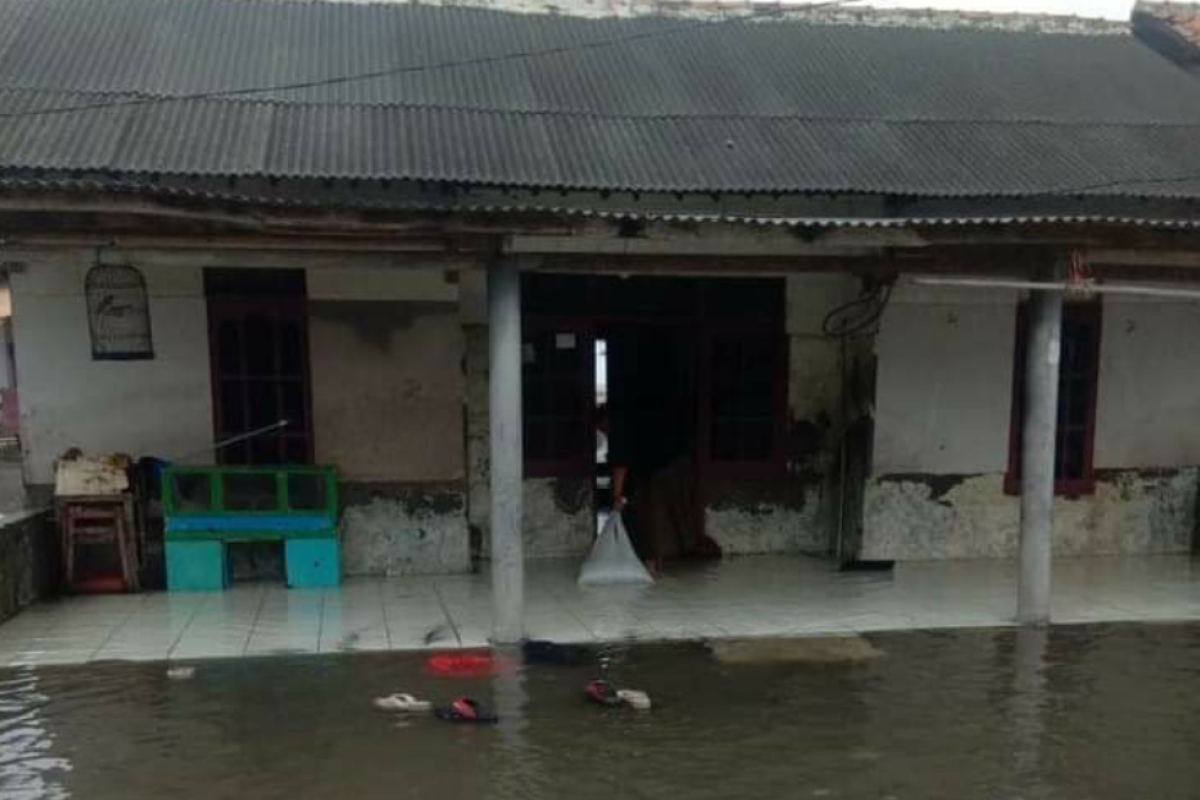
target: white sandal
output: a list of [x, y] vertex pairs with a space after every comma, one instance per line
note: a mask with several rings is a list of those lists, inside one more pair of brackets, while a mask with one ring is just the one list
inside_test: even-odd
[[410, 694], [402, 693], [398, 693], [374, 699], [374, 705], [381, 710], [392, 712], [418, 712], [431, 710], [432, 706], [431, 702], [418, 700]]
[[623, 702], [635, 709], [640, 710], [649, 710], [651, 707], [651, 701], [648, 695], [642, 691], [627, 689], [621, 689], [616, 692], [617, 697]]

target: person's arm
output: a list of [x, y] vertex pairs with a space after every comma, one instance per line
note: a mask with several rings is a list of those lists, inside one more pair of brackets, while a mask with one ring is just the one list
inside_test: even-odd
[[628, 467], [614, 465], [612, 468], [612, 503], [614, 511], [620, 511], [624, 509], [627, 504], [627, 499], [625, 496], [625, 486], [628, 473]]

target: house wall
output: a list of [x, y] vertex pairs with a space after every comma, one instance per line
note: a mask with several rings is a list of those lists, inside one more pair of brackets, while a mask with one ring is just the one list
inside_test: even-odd
[[715, 481], [708, 489], [709, 504], [706, 510], [706, 530], [728, 554], [783, 552], [825, 553], [830, 550], [836, 492], [835, 472], [840, 440], [841, 357], [839, 341], [825, 337], [821, 325], [828, 312], [858, 295], [858, 281], [843, 275], [795, 275], [787, 278], [786, 330], [788, 341], [788, 401], [786, 475], [773, 479]]
[[[310, 360], [316, 461], [338, 466], [342, 477], [344, 565], [349, 574], [455, 571], [469, 569], [463, 441], [462, 333], [459, 320], [457, 284], [443, 270], [413, 268], [313, 268], [306, 271], [310, 303]], [[206, 305], [202, 265], [140, 265], [148, 287], [155, 358], [142, 361], [93, 361], [83, 286], [91, 254], [82, 254], [77, 262], [39, 262], [14, 270], [11, 278], [19, 373], [23, 384], [21, 430], [26, 478], [43, 496], [49, 492], [55, 459], [68, 448], [176, 458], [205, 449], [213, 436]]]
[[343, 499], [343, 564], [347, 574], [396, 574], [464, 571], [470, 567], [463, 436], [463, 341], [456, 277], [438, 269], [405, 269], [341, 268], [308, 270], [310, 360], [316, 461], [339, 466]]
[[47, 510], [6, 514], [0, 526], [0, 622], [7, 620], [35, 601], [49, 595], [54, 588], [57, 575], [57, 549], [54, 545], [58, 539]]
[[[787, 279], [787, 330], [789, 352], [787, 468], [785, 474], [773, 479], [713, 480], [707, 488], [706, 529], [727, 554], [782, 552], [825, 553], [829, 548], [835, 495], [832, 479], [836, 467], [841, 386], [839, 344], [821, 334], [821, 324], [828, 311], [858, 294], [858, 281], [844, 276], [794, 276]], [[487, 316], [483, 273], [464, 276], [462, 303], [466, 347], [467, 449], [469, 492], [468, 515], [481, 554], [488, 550]], [[577, 556], [588, 552], [594, 532], [594, 492], [588, 479], [560, 477], [525, 479], [525, 545], [527, 557]]]
[[[863, 557], [897, 559], [1007, 557], [1017, 552], [1020, 502], [1003, 491], [1008, 460], [1017, 297], [1013, 293], [909, 289], [899, 291], [884, 317], [879, 337], [873, 471], [865, 489]], [[1193, 303], [1125, 302], [1108, 299], [1104, 304], [1095, 437], [1096, 492], [1090, 496], [1056, 499], [1055, 552], [1061, 555], [1186, 552], [1191, 546], [1200, 458], [1200, 432], [1194, 422], [1200, 416], [1200, 379], [1195, 351], [1186, 346], [1200, 334], [1200, 306]]]
[[[489, 468], [488, 373], [489, 349], [486, 295], [486, 272], [479, 270], [464, 274], [462, 283], [461, 320], [465, 339], [466, 405], [466, 454], [469, 486], [468, 515], [475, 551], [485, 557], [489, 551], [489, 521], [490, 515]], [[524, 544], [526, 558], [541, 558], [578, 556], [587, 552], [594, 535], [594, 491], [589, 480], [578, 478], [525, 478], [524, 483]]]
[[141, 269], [147, 282], [155, 357], [147, 361], [93, 361], [83, 281], [91, 263], [89, 254], [74, 262], [59, 261], [27, 264], [10, 272], [17, 365], [21, 381], [20, 425], [26, 482], [42, 488], [54, 483], [54, 461], [68, 448], [77, 447], [90, 452], [116, 452], [172, 458], [201, 448], [212, 441], [212, 412], [209, 373], [207, 322], [201, 269], [181, 267], [168, 270]]

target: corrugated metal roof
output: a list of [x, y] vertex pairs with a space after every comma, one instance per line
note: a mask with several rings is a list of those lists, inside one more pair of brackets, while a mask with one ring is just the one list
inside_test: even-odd
[[[410, 180], [525, 187], [683, 192], [866, 192], [910, 195], [989, 196], [1069, 192], [1156, 196], [1200, 196], [1200, 84], [1128, 35], [1093, 36], [984, 30], [932, 30], [768, 21], [698, 22], [658, 18], [588, 19], [430, 6], [228, 0], [0, 0], [0, 168], [141, 174]], [[388, 72], [375, 78], [298, 86], [332, 78]], [[102, 106], [58, 114], [56, 108]]]

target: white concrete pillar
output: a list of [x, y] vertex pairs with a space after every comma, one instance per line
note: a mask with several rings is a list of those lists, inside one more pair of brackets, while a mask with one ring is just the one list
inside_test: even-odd
[[1062, 293], [1054, 291], [1034, 291], [1028, 306], [1028, 323], [1026, 344], [1024, 414], [1022, 431], [1021, 486], [1021, 515], [1017, 622], [1027, 625], [1046, 625], [1050, 620], [1054, 485], [1058, 395], [1061, 349]]
[[494, 626], [493, 640], [498, 643], [518, 643], [524, 637], [524, 577], [522, 493], [523, 489], [522, 370], [520, 270], [516, 263], [499, 261], [488, 268], [490, 471], [490, 539]]

